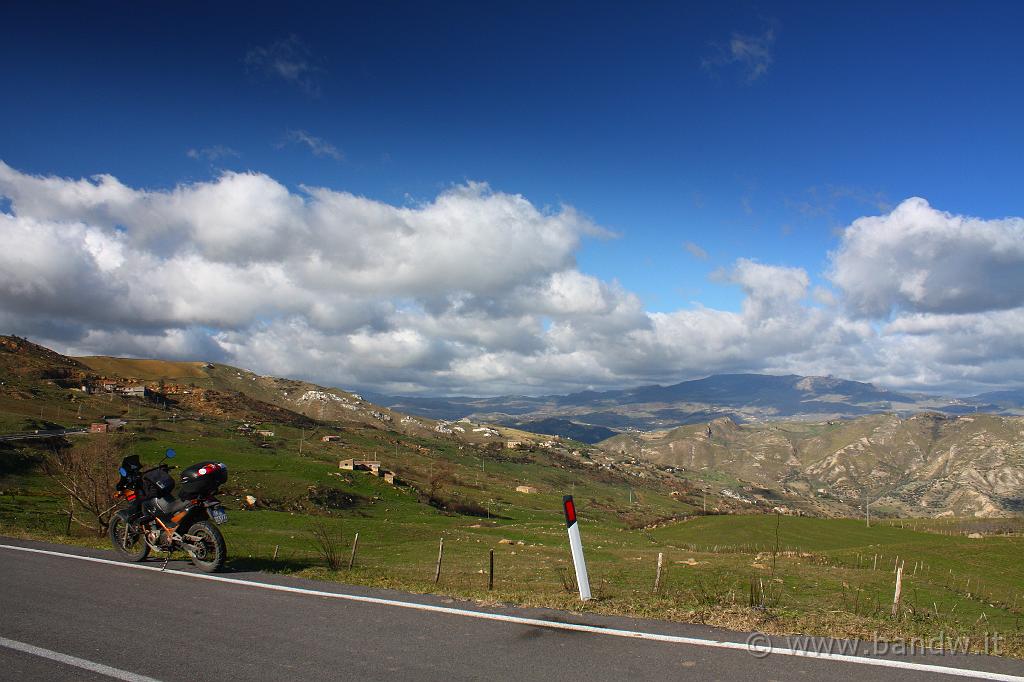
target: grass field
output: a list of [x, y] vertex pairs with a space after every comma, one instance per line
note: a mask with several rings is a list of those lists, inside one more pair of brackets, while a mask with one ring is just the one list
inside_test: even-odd
[[[703, 516], [698, 487], [675, 499], [663, 478], [621, 470], [613, 471], [548, 450], [508, 451], [433, 436], [413, 437], [358, 423], [322, 423], [313, 429], [264, 423], [275, 435], [270, 438], [239, 434], [236, 420], [184, 415], [177, 420], [151, 402], [116, 397], [77, 394], [50, 384], [25, 381], [0, 396], [0, 431], [83, 425], [106, 415], [128, 418], [134, 451], [151, 464], [169, 447], [177, 449], [179, 467], [209, 458], [228, 463], [231, 478], [221, 495], [232, 517], [224, 528], [233, 567], [503, 602], [692, 621], [742, 629], [858, 637], [924, 637], [969, 635], [980, 641], [986, 632], [1005, 635], [1005, 653], [1023, 658], [1024, 542], [1021, 520], [941, 519], [879, 519], [868, 529], [862, 521], [757, 514]], [[105, 547], [105, 539], [77, 525], [67, 534], [67, 500], [38, 469], [47, 444], [0, 444], [0, 533]], [[561, 509], [563, 494], [575, 495], [595, 599], [583, 605], [578, 601]], [[365, 472], [339, 471], [338, 461], [349, 457], [379, 459], [409, 485], [395, 487]], [[311, 531], [321, 524], [336, 544], [344, 567], [330, 571]], [[896, 561], [904, 566], [903, 600], [895, 617], [891, 616]], [[489, 551], [495, 552], [495, 590], [486, 589]], [[353, 570], [346, 569], [351, 542], [358, 531], [359, 546]], [[658, 554], [666, 561], [659, 592], [653, 591]], [[445, 539], [441, 579], [434, 583], [438, 544]], [[514, 492], [522, 483], [538, 488], [535, 495]], [[166, 368], [138, 366], [138, 374], [165, 372]], [[325, 434], [341, 435], [341, 443], [321, 443]], [[322, 503], [332, 495], [344, 495], [345, 504]], [[256, 509], [245, 509], [245, 495], [257, 498]], [[84, 444], [98, 436], [74, 436], [70, 442]]]
[[[932, 637], [940, 633], [974, 635], [997, 631], [1007, 637], [1006, 653], [1024, 657], [1021, 617], [1024, 606], [1024, 537], [994, 536], [980, 539], [900, 527], [890, 520], [865, 528], [864, 521], [764, 515], [699, 516], [637, 528], [638, 520], [664, 518], [678, 511], [662, 494], [580, 476], [570, 470], [463, 454], [454, 446], [425, 454], [411, 441], [384, 445], [377, 433], [347, 432], [344, 445], [322, 444], [308, 433], [275, 425], [274, 448], [260, 448], [260, 440], [239, 438], [225, 423], [139, 423], [135, 447], [147, 462], [171, 445], [178, 449], [180, 466], [207, 458], [226, 461], [232, 474], [225, 500], [232, 519], [224, 528], [234, 566], [325, 579], [496, 601], [693, 621], [736, 628], [846, 636]], [[66, 537], [66, 504], [30, 465], [7, 464], [0, 480], [0, 533], [103, 546], [106, 541], [79, 529]], [[449, 469], [448, 495], [482, 501], [488, 512], [480, 517], [448, 514], [420, 501], [410, 488], [394, 487], [364, 472], [338, 472], [339, 457], [375, 454], [388, 465], [425, 487], [433, 467]], [[595, 599], [581, 606], [576, 595], [561, 509], [561, 494], [575, 491]], [[321, 523], [335, 539], [346, 566], [354, 533], [360, 533], [354, 569], [328, 570], [310, 531]], [[311, 486], [328, 486], [343, 490], [360, 501], [349, 509], [310, 511], [305, 491]], [[895, 561], [904, 563], [904, 597], [897, 618], [891, 616]], [[495, 590], [486, 590], [488, 554], [495, 551]], [[653, 593], [658, 553], [664, 554], [665, 568], [659, 593]], [[524, 495], [511, 491], [518, 480], [539, 487], [538, 495]], [[445, 540], [441, 580], [434, 584], [439, 539]], [[256, 510], [245, 510], [240, 498], [250, 493], [262, 501]], [[304, 436], [302, 456], [298, 454], [298, 439]]]
[[182, 381], [186, 383], [197, 380], [207, 379], [209, 375], [205, 368], [206, 363], [198, 362], [176, 362], [148, 359], [115, 358], [106, 356], [90, 356], [77, 359], [91, 369], [101, 374], [111, 376], [129, 376], [148, 381], [156, 381], [162, 379]]

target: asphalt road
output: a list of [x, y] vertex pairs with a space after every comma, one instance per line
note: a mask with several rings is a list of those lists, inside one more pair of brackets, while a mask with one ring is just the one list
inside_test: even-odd
[[87, 433], [87, 429], [77, 428], [71, 429], [59, 429], [39, 430], [28, 432], [20, 432], [16, 433], [0, 434], [0, 441], [32, 440], [57, 437]]
[[[962, 678], [931, 670], [879, 667], [877, 657], [827, 660], [785, 655], [778, 649], [793, 643], [776, 639], [776, 651], [760, 658], [746, 650], [747, 635], [693, 625], [587, 615], [539, 609], [487, 608], [450, 599], [248, 573], [218, 574], [227, 580], [198, 579], [186, 562], [171, 562], [168, 572], [135, 569], [112, 561], [113, 553], [0, 538], [0, 544], [73, 555], [57, 556], [0, 546], [0, 679], [23, 680], [79, 679], [84, 680], [134, 679], [181, 680], [405, 679], [430, 680], [473, 679], [579, 680], [684, 679], [743, 681], [841, 680], [918, 682]], [[885, 661], [953, 668], [1024, 677], [1024, 663], [990, 656], [936, 655], [892, 656]], [[665, 640], [638, 639], [636, 633]], [[100, 558], [99, 563], [74, 557]]]

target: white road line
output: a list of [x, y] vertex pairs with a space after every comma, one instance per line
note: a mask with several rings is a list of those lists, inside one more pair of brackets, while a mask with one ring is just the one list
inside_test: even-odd
[[744, 651], [753, 654], [772, 654], [899, 669], [1005, 682], [1024, 682], [1024, 676], [1020, 676], [977, 670], [889, 659], [831, 653], [730, 641], [725, 641], [610, 628], [483, 612], [381, 598], [315, 590], [170, 569], [164, 570], [158, 567], [32, 548], [0, 544], [2, 549], [66, 558], [133, 569], [153, 571], [179, 576], [282, 592], [388, 606], [558, 630], [571, 631], [651, 641]]
[[48, 659], [127, 682], [160, 682], [154, 678], [137, 674], [84, 659], [13, 640], [0, 637], [0, 646]]

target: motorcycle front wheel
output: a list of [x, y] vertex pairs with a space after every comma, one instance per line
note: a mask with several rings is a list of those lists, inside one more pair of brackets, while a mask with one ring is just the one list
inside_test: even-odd
[[145, 560], [149, 553], [149, 546], [145, 541], [143, 531], [130, 523], [130, 516], [126, 510], [116, 512], [109, 523], [108, 532], [113, 547], [121, 556], [130, 561], [137, 562]]
[[203, 571], [210, 573], [220, 570], [224, 565], [226, 558], [226, 548], [224, 539], [222, 534], [215, 524], [208, 520], [204, 520], [193, 524], [187, 534], [198, 539], [195, 544], [198, 548], [190, 553], [193, 564]]

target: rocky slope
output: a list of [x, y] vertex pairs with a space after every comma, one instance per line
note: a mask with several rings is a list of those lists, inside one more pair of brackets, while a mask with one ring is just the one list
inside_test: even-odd
[[739, 425], [729, 418], [663, 431], [619, 435], [597, 445], [601, 450], [621, 456], [634, 456], [660, 464], [677, 467], [698, 478], [724, 474], [742, 483], [749, 492], [761, 487], [783, 499], [816, 498], [825, 506], [837, 504], [861, 511], [867, 498], [878, 513], [938, 516], [945, 515], [1006, 516], [1024, 512], [1024, 418], [987, 415], [951, 416], [934, 413], [923, 413], [907, 418], [892, 414], [869, 416], [847, 421], [783, 422], [758, 425]]

